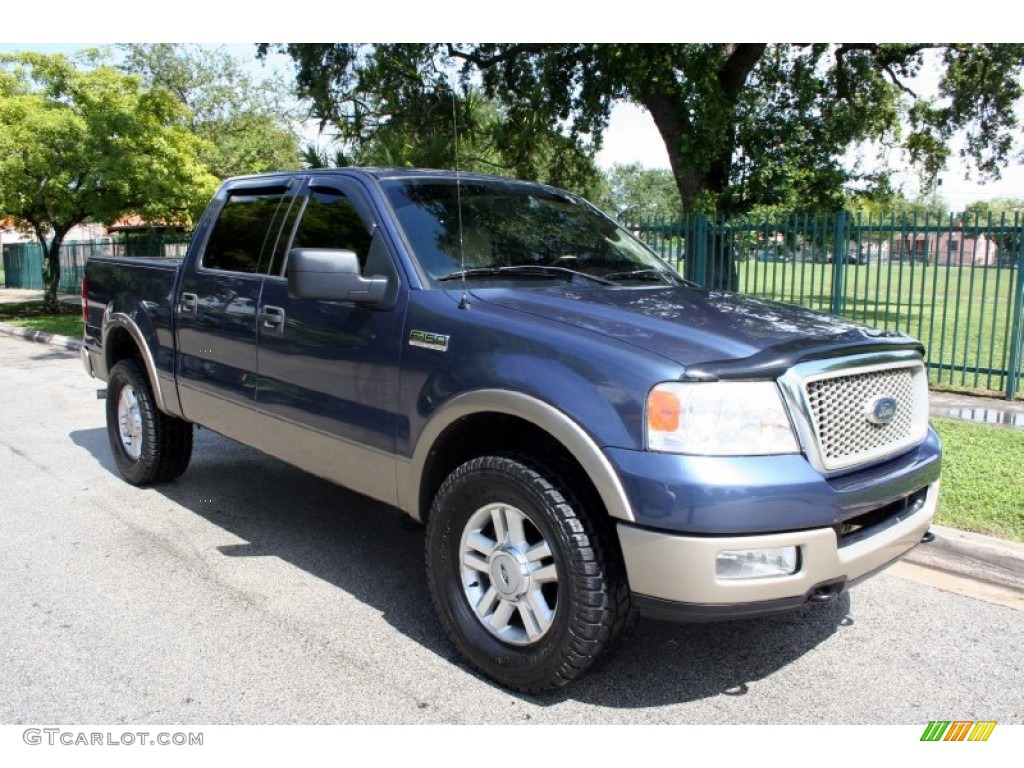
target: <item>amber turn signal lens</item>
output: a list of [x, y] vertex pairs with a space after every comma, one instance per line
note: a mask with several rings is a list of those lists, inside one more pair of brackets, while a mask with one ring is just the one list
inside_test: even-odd
[[653, 431], [664, 432], [673, 432], [679, 429], [681, 409], [681, 404], [677, 395], [663, 390], [654, 390], [649, 395], [647, 405], [647, 418], [648, 428]]

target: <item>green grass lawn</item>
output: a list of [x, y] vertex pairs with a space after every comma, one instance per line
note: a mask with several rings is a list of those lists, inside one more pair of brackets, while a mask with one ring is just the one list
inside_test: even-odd
[[0, 304], [0, 322], [24, 327], [43, 332], [76, 338], [82, 337], [83, 331], [83, 325], [80, 311], [76, 307], [66, 306], [60, 315], [43, 314], [40, 303]]
[[[904, 331], [925, 343], [930, 363], [943, 363], [942, 369], [931, 368], [930, 380], [947, 388], [1003, 393], [1007, 385], [1006, 377], [997, 371], [1005, 370], [1009, 363], [1017, 274], [1010, 268], [926, 265], [920, 263], [878, 262], [865, 265], [844, 265], [841, 316], [870, 326]], [[833, 264], [799, 263], [765, 263], [746, 261], [739, 264], [740, 290], [745, 293], [827, 312], [832, 310], [832, 286], [835, 276]]]
[[1024, 430], [937, 418], [932, 422], [942, 439], [944, 452], [941, 490], [936, 520], [938, 524], [1024, 542]]

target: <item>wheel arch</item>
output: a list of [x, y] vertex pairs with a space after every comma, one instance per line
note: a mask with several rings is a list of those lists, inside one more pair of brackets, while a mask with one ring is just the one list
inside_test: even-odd
[[157, 374], [156, 364], [142, 331], [131, 317], [122, 313], [114, 313], [105, 321], [103, 344], [105, 368], [108, 376], [113, 367], [121, 360], [131, 358], [137, 359], [142, 364], [149, 381], [157, 408], [164, 413], [168, 413], [162, 390], [160, 378]]
[[521, 393], [504, 390], [480, 390], [456, 396], [435, 413], [422, 432], [411, 460], [405, 470], [399, 468], [399, 506], [416, 518], [425, 522], [434, 496], [449, 473], [466, 460], [490, 453], [512, 453], [567, 459], [581, 482], [587, 483], [610, 516], [627, 521], [634, 519], [627, 495], [613, 467], [595, 441], [581, 426], [551, 404]]

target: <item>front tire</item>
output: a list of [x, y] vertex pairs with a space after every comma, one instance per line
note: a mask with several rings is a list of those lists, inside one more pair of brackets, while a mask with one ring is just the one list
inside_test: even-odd
[[157, 408], [149, 381], [139, 363], [133, 359], [125, 359], [115, 365], [109, 374], [106, 401], [106, 416], [109, 442], [119, 470], [128, 483], [143, 485], [171, 480], [178, 477], [186, 470], [190, 460], [193, 442], [192, 423], [166, 415]]
[[463, 464], [447, 478], [434, 500], [427, 526], [427, 571], [434, 606], [445, 630], [464, 657], [484, 674], [503, 685], [520, 691], [535, 692], [558, 688], [578, 678], [620, 639], [634, 618], [622, 567], [600, 520], [591, 520], [571, 491], [571, 485], [551, 470], [535, 468], [530, 460], [486, 455]]

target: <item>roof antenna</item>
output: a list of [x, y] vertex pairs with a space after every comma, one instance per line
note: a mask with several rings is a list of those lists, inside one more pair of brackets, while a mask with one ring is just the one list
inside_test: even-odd
[[459, 149], [455, 87], [451, 88], [452, 97], [454, 153], [457, 200], [457, 216], [462, 295], [458, 307], [462, 309], [469, 309], [471, 305], [468, 298], [468, 292], [466, 286], [466, 272], [463, 242], [463, 232], [459, 154]]

